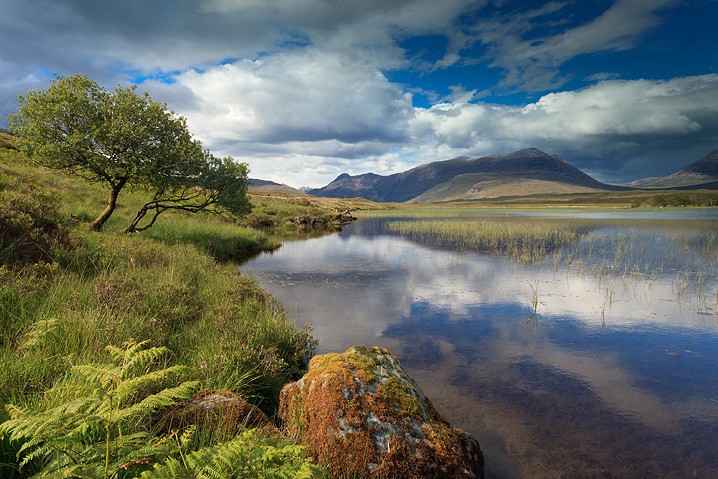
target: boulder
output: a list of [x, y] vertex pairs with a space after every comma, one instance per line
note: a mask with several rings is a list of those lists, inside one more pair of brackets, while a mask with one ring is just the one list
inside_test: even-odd
[[335, 353], [316, 356], [311, 360], [307, 374], [298, 381], [286, 385], [281, 391], [279, 415], [287, 432], [306, 446], [318, 464], [328, 467], [333, 478], [399, 478], [403, 479], [436, 478], [484, 478], [483, 457], [478, 442], [462, 430], [452, 427], [437, 411], [415, 382], [403, 372], [397, 359], [387, 349], [355, 347], [341, 354]]
[[162, 413], [158, 424], [162, 430], [170, 431], [193, 426], [202, 431], [212, 431], [212, 433], [221, 437], [231, 438], [244, 429], [251, 428], [258, 429], [268, 435], [278, 435], [279, 432], [265, 413], [239, 396], [227, 390], [200, 390], [193, 398]]

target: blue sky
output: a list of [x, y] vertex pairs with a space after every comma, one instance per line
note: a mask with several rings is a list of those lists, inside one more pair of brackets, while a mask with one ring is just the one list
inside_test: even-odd
[[323, 186], [342, 173], [396, 173], [424, 163], [463, 155], [479, 156], [533, 147], [561, 156], [600, 180], [615, 183], [670, 173], [718, 148], [718, 50], [712, 29], [718, 17], [717, 0], [571, 0], [544, 2], [509, 0], [167, 0], [0, 0], [0, 126], [7, 126], [6, 115], [15, 111], [17, 94], [47, 87], [53, 74], [85, 73], [108, 88], [135, 83], [187, 119], [191, 132], [217, 155], [230, 155], [249, 164], [252, 176], [298, 186]]

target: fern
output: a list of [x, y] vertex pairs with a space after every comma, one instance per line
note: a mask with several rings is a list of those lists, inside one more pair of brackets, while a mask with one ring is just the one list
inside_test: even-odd
[[304, 454], [304, 448], [296, 444], [271, 438], [260, 438], [254, 430], [247, 430], [232, 440], [212, 447], [208, 447], [190, 453], [180, 459], [169, 458], [163, 463], [154, 465], [152, 469], [142, 472], [140, 479], [225, 479], [238, 477], [245, 478], [288, 479], [328, 479], [329, 475], [326, 470], [315, 465]]
[[35, 477], [117, 478], [130, 476], [132, 467], [147, 468], [146, 463], [164, 459], [172, 452], [170, 448], [161, 447], [162, 441], [151, 434], [147, 427], [150, 417], [159, 410], [172, 406], [191, 397], [199, 388], [199, 382], [184, 382], [174, 387], [162, 388], [166, 383], [182, 374], [184, 368], [176, 366], [159, 369], [151, 369], [170, 352], [165, 348], [148, 348], [148, 342], [129, 342], [121, 347], [108, 347], [112, 362], [108, 364], [94, 364], [75, 366], [61, 383], [49, 390], [38, 407], [27, 410], [15, 407], [7, 407], [12, 419], [0, 424], [0, 433], [22, 443], [18, 453], [19, 467]]
[[157, 367], [170, 352], [165, 348], [150, 348], [147, 342], [128, 342], [121, 347], [111, 346], [107, 348], [110, 358], [108, 364], [90, 364], [74, 366], [64, 380], [46, 392], [40, 404], [34, 408], [24, 409], [11, 405], [5, 406], [12, 419], [0, 424], [0, 437], [20, 443], [17, 466], [23, 476], [36, 478], [139, 479], [228, 479], [232, 478], [305, 479], [324, 479], [329, 477], [326, 470], [315, 465], [305, 456], [303, 446], [273, 438], [262, 438], [253, 430], [244, 431], [230, 441], [191, 452], [196, 427], [191, 427], [164, 437], [153, 436], [148, 426], [156, 412], [190, 398], [199, 388], [199, 382], [178, 382], [186, 368], [178, 366]]

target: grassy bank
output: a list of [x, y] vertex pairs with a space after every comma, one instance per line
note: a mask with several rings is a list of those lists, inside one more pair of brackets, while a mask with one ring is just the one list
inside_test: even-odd
[[[279, 388], [302, 373], [316, 343], [308, 330], [296, 327], [287, 317], [280, 304], [239, 271], [235, 263], [224, 261], [279, 246], [278, 240], [269, 233], [204, 214], [166, 213], [152, 229], [138, 235], [121, 233], [143, 202], [142, 192], [129, 192], [121, 197], [119, 206], [102, 233], [88, 231], [83, 225], [103, 209], [107, 193], [81, 181], [31, 166], [17, 151], [0, 148], [0, 328], [0, 423], [6, 421], [16, 406], [40, 418], [48, 404], [48, 390], [76, 372], [78, 365], [107, 364], [107, 345], [121, 346], [129, 341], [148, 341], [147, 348], [165, 348], [170, 354], [150, 365], [174, 365], [182, 370], [177, 380], [211, 390], [229, 390], [242, 396], [272, 416], [276, 410]], [[19, 470], [16, 454], [24, 444], [0, 439], [0, 477], [30, 477], [42, 468], [41, 454]], [[153, 434], [151, 414], [120, 435]], [[97, 418], [89, 415], [81, 441], [96, 440], [91, 421]], [[241, 447], [263, 446], [265, 438], [245, 436]], [[193, 446], [199, 448], [213, 445], [209, 434]], [[292, 461], [302, 463], [302, 456], [292, 449]], [[164, 459], [183, 455], [176, 447]], [[97, 394], [110, 394], [102, 381]], [[109, 474], [103, 477], [134, 477]]]

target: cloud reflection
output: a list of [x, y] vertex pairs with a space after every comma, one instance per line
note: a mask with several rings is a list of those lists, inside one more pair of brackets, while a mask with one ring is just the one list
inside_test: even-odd
[[[718, 386], [711, 380], [718, 351], [707, 342], [691, 344], [692, 332], [715, 339], [718, 332], [715, 316], [704, 314], [706, 306], [690, 296], [678, 297], [671, 276], [602, 278], [574, 265], [567, 269], [518, 266], [497, 255], [452, 252], [422, 246], [397, 237], [352, 235], [353, 226], [340, 235], [286, 244], [274, 254], [262, 256], [242, 268], [258, 277], [261, 283], [285, 305], [297, 323], [310, 323], [320, 341], [319, 352], [343, 350], [355, 344], [382, 345], [396, 354], [448, 418], [479, 437], [496, 431], [495, 417], [509, 418], [512, 404], [487, 399], [487, 387], [535, 397], [553, 398], [546, 406], [570, 393], [541, 384], [547, 378], [565, 378], [559, 384], [571, 384], [598, 405], [589, 411], [597, 418], [610, 414], [637, 423], [658, 434], [680, 434], [687, 419], [715, 421], [718, 417]], [[520, 427], [515, 424], [502, 434], [501, 444], [520, 440]], [[571, 398], [564, 406], [577, 415], [574, 419], [581, 422], [583, 413]], [[696, 373], [693, 357], [706, 356]], [[704, 389], [691, 388], [691, 383], [706, 382]], [[532, 302], [536, 290], [538, 302], [534, 316]], [[688, 346], [679, 346], [679, 337], [687, 337]], [[359, 223], [355, 231], [369, 232]], [[500, 456], [502, 445], [490, 453]], [[630, 338], [652, 338], [636, 342]]]

